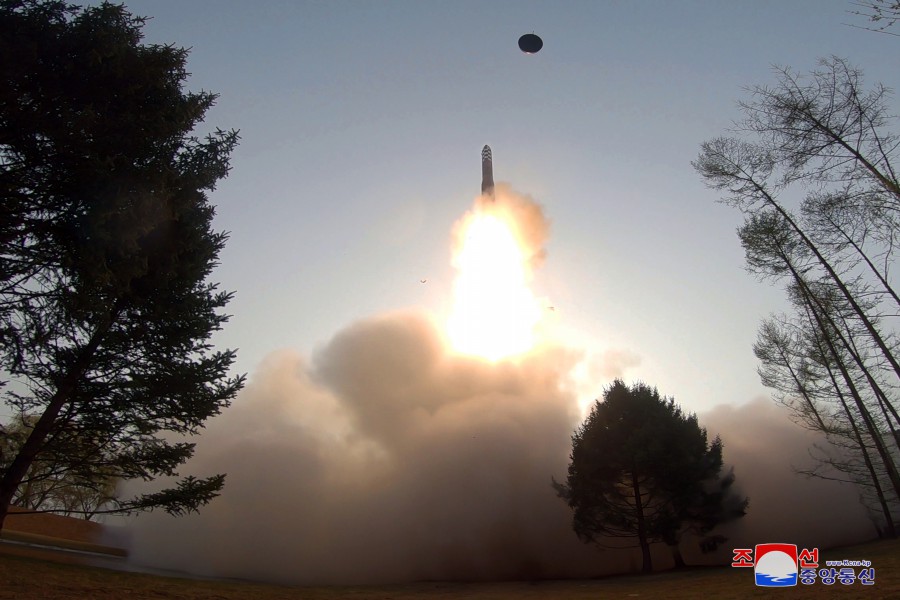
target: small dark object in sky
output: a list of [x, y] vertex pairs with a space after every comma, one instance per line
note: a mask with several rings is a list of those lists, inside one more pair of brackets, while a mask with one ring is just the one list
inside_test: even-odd
[[543, 43], [542, 39], [534, 33], [530, 33], [521, 36], [518, 41], [518, 45], [521, 51], [528, 54], [534, 54], [541, 50]]
[[421, 283], [423, 284], [427, 282], [427, 279], [421, 279], [420, 282]]

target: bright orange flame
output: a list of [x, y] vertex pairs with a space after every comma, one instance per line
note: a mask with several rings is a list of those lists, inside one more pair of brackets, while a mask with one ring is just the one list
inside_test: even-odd
[[454, 258], [454, 265], [458, 271], [455, 287], [455, 304], [447, 325], [450, 342], [457, 351], [494, 360], [526, 352], [535, 344], [535, 328], [541, 317], [541, 308], [528, 286], [530, 274], [527, 257], [514, 233], [514, 229], [501, 212], [491, 210], [483, 205], [467, 216], [460, 229], [461, 240]]

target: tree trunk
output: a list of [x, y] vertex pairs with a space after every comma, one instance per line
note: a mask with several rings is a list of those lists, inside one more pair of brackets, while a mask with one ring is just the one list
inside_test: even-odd
[[687, 567], [687, 566], [680, 551], [679, 545], [677, 543], [670, 546], [675, 564], [675, 569], [683, 569]]
[[[889, 362], [898, 378], [900, 378], [900, 364], [889, 349], [885, 341], [856, 300], [834, 268], [821, 252], [818, 247], [795, 222], [788, 212], [770, 196], [766, 190], [758, 188], [760, 192], [764, 194], [767, 201], [785, 220], [814, 255], [819, 263], [833, 280], [864, 326], [881, 351], [885, 359]], [[798, 275], [794, 272], [793, 265], [789, 265], [793, 274]]]
[[69, 401], [79, 381], [89, 369], [92, 358], [99, 347], [102, 339], [112, 325], [119, 310], [115, 310], [110, 321], [96, 329], [88, 342], [80, 351], [77, 359], [62, 379], [56, 391], [28, 437], [0, 479], [0, 531], [2, 531], [4, 522], [8, 512], [9, 505], [22, 481], [42, 447], [47, 437], [52, 431], [57, 417], [64, 406]]
[[636, 469], [632, 468], [632, 478], [633, 490], [635, 501], [635, 507], [638, 525], [638, 536], [642, 552], [643, 561], [642, 570], [643, 574], [652, 572], [652, 560], [649, 545], [647, 538], [646, 524], [644, 518], [641, 496]]
[[63, 385], [57, 391], [27, 439], [0, 480], [0, 530], [1, 532], [8, 511], [8, 507], [20, 484], [41, 448], [48, 434], [52, 431], [55, 420], [74, 387], [74, 382], [70, 385]]
[[900, 478], [892, 457], [884, 446], [880, 433], [860, 395], [830, 336], [830, 329], [825, 325], [819, 312], [820, 309], [802, 277], [795, 270], [792, 264], [788, 264], [810, 310], [820, 330], [823, 334], [823, 340], [835, 361], [835, 365], [844, 380], [848, 390], [856, 405], [868, 433], [875, 445], [877, 451], [887, 471], [888, 477], [891, 482], [895, 495], [900, 499]]
[[[885, 497], [876, 471], [856, 421], [851, 412], [839, 385], [837, 379], [830, 366], [826, 364], [825, 369], [846, 416], [848, 422], [851, 426], [854, 438], [860, 451], [867, 469], [885, 520], [888, 533], [891, 539], [896, 538], [896, 531], [891, 512]], [[883, 537], [881, 528], [877, 526], [879, 539]], [[825, 350], [817, 343], [819, 351], [826, 355]]]

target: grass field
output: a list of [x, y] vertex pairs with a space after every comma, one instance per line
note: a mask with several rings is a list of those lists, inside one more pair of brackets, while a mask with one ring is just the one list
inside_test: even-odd
[[871, 561], [875, 571], [875, 586], [863, 586], [858, 582], [848, 585], [818, 583], [776, 590], [754, 586], [752, 569], [710, 567], [652, 574], [648, 576], [626, 576], [592, 580], [479, 583], [425, 583], [373, 586], [294, 587], [228, 581], [206, 581], [121, 572], [10, 555], [0, 555], [0, 599], [78, 599], [139, 599], [234, 600], [238, 599], [271, 600], [307, 599], [314, 600], [414, 600], [437, 599], [507, 600], [544, 598], [586, 600], [634, 598], [679, 600], [717, 598], [769, 598], [818, 599], [825, 597], [858, 598], [900, 598], [900, 540], [868, 544], [823, 552], [820, 561], [846, 559]]

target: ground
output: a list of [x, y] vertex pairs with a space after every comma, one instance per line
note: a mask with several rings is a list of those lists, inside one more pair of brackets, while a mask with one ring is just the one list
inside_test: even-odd
[[683, 600], [701, 598], [708, 599], [771, 598], [775, 592], [781, 598], [819, 600], [825, 595], [846, 598], [900, 598], [900, 540], [891, 540], [823, 552], [821, 559], [863, 559], [871, 561], [876, 573], [874, 586], [836, 584], [829, 586], [819, 583], [780, 590], [755, 587], [751, 568], [710, 567], [640, 576], [612, 577], [594, 580], [478, 583], [423, 583], [375, 586], [291, 587], [233, 581], [210, 581], [121, 572], [106, 569], [69, 564], [23, 555], [23, 550], [6, 548], [0, 552], [0, 599], [34, 600], [91, 599], [98, 600], [129, 599], [246, 600], [414, 600], [437, 599], [505, 600], [545, 598], [583, 600], [635, 598]]

